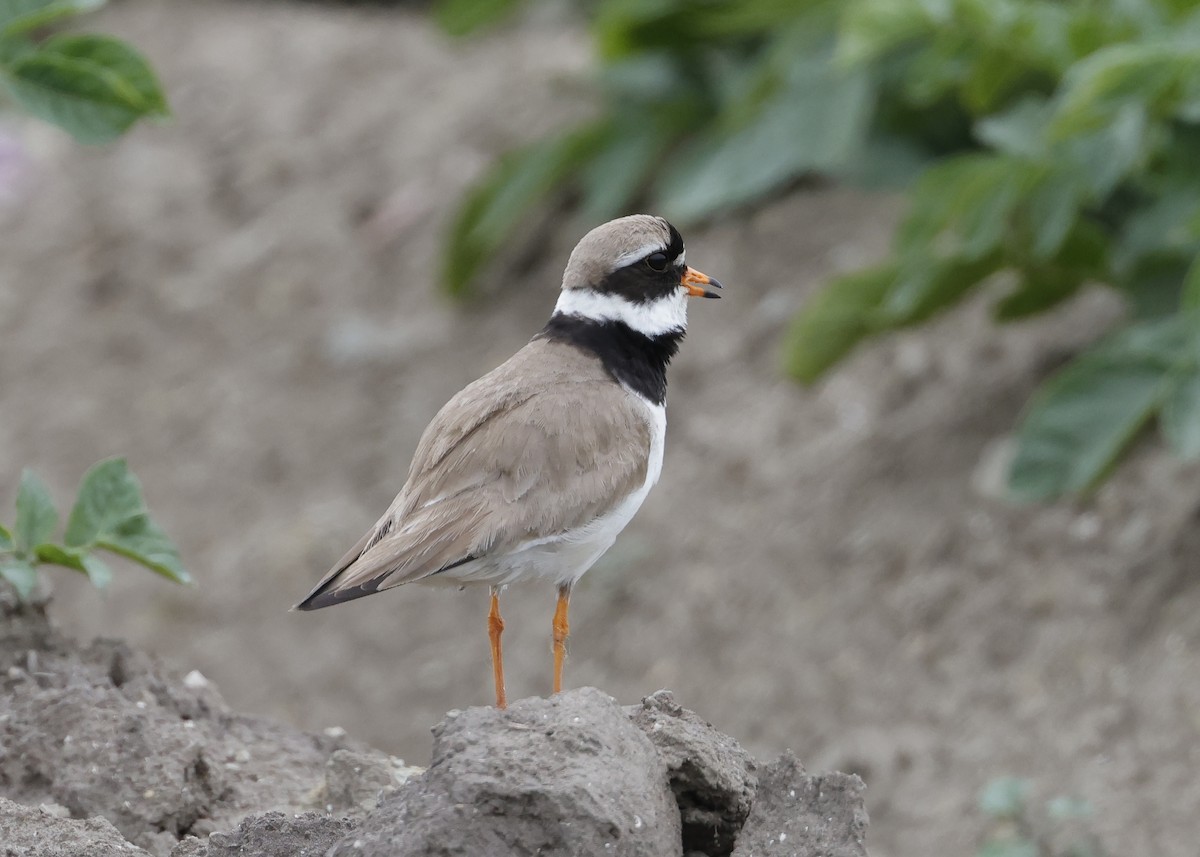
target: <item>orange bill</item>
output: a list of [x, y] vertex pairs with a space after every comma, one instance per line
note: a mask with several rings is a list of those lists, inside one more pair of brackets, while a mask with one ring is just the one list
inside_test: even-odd
[[723, 288], [719, 281], [688, 266], [684, 271], [681, 283], [691, 297], [721, 298], [713, 289]]

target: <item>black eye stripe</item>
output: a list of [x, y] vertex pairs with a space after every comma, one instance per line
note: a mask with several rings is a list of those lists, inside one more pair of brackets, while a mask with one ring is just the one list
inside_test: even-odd
[[650, 302], [669, 295], [678, 290], [680, 283], [680, 275], [678, 270], [672, 268], [670, 264], [662, 271], [653, 270], [644, 258], [614, 271], [606, 276], [593, 287], [596, 292], [603, 294], [616, 294], [635, 304]]
[[681, 276], [686, 266], [681, 258], [684, 252], [683, 240], [678, 231], [666, 221], [662, 221], [668, 232], [667, 246], [650, 244], [648, 250], [637, 250], [639, 257], [623, 263], [591, 286], [598, 294], [615, 294], [634, 304], [642, 304], [675, 295], [679, 290]]

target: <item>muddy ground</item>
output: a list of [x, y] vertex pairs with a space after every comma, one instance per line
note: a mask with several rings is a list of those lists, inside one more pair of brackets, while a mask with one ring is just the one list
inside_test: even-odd
[[[103, 600], [67, 572], [52, 573], [57, 621], [77, 636], [116, 635], [214, 681], [232, 706], [318, 731], [332, 726], [416, 764], [428, 761], [428, 729], [448, 710], [489, 700], [484, 594], [407, 589], [309, 615], [286, 611], [358, 536], [397, 491], [420, 430], [449, 395], [520, 347], [549, 314], [564, 256], [589, 224], [562, 220], [542, 232], [539, 261], [517, 253], [489, 273], [486, 298], [454, 308], [434, 288], [439, 240], [458, 194], [497, 152], [586, 111], [587, 38], [552, 15], [467, 43], [448, 44], [418, 13], [284, 4], [125, 0], [92, 22], [136, 41], [160, 69], [177, 117], [101, 150], [81, 150], [41, 125], [16, 126], [33, 153], [23, 192], [0, 212], [0, 494], [11, 499], [21, 466], [38, 468], [65, 503], [85, 468], [103, 455], [128, 455], [161, 522], [178, 540], [198, 587], [177, 589], [126, 567]], [[1035, 323], [993, 330], [982, 303], [866, 350], [812, 391], [780, 377], [778, 347], [787, 315], [829, 274], [877, 257], [900, 210], [896, 199], [820, 187], [686, 234], [689, 262], [728, 283], [726, 299], [694, 308], [689, 338], [672, 373], [665, 476], [617, 546], [581, 583], [573, 603], [569, 686], [596, 685], [628, 704], [665, 685], [763, 759], [790, 747], [814, 770], [849, 770], [866, 780], [873, 855], [971, 855], [983, 825], [974, 807], [979, 788], [1004, 773], [1032, 778], [1039, 796], [1074, 793], [1096, 806], [1094, 825], [1111, 854], [1192, 855], [1200, 797], [1200, 602], [1196, 535], [1200, 473], [1147, 444], [1089, 504], [1015, 509], [996, 497], [1008, 434], [1030, 390], [1071, 352], [1115, 318], [1115, 302], [1094, 293]], [[552, 591], [516, 588], [504, 598], [510, 690], [516, 698], [549, 690]]]

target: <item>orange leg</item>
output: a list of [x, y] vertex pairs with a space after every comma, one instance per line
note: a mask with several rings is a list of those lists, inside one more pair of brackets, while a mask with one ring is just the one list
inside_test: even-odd
[[491, 604], [488, 619], [488, 627], [491, 646], [491, 653], [494, 676], [496, 699], [496, 707], [500, 709], [506, 708], [506, 698], [501, 641], [501, 635], [504, 629], [504, 623], [499, 612], [498, 590], [492, 587], [491, 594]]
[[569, 585], [559, 586], [557, 603], [552, 625], [553, 635], [553, 654], [554, 658], [553, 693], [559, 693], [562, 689], [562, 678], [563, 666], [566, 653], [566, 641], [569, 633], [568, 612], [570, 589]]

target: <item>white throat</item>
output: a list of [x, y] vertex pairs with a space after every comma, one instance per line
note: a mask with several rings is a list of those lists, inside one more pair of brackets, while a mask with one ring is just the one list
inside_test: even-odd
[[555, 306], [555, 312], [596, 321], [619, 321], [636, 331], [650, 337], [654, 337], [671, 332], [684, 332], [687, 325], [687, 292], [682, 286], [661, 298], [641, 304], [631, 302], [616, 294], [599, 293], [588, 289], [567, 289], [562, 292]]

